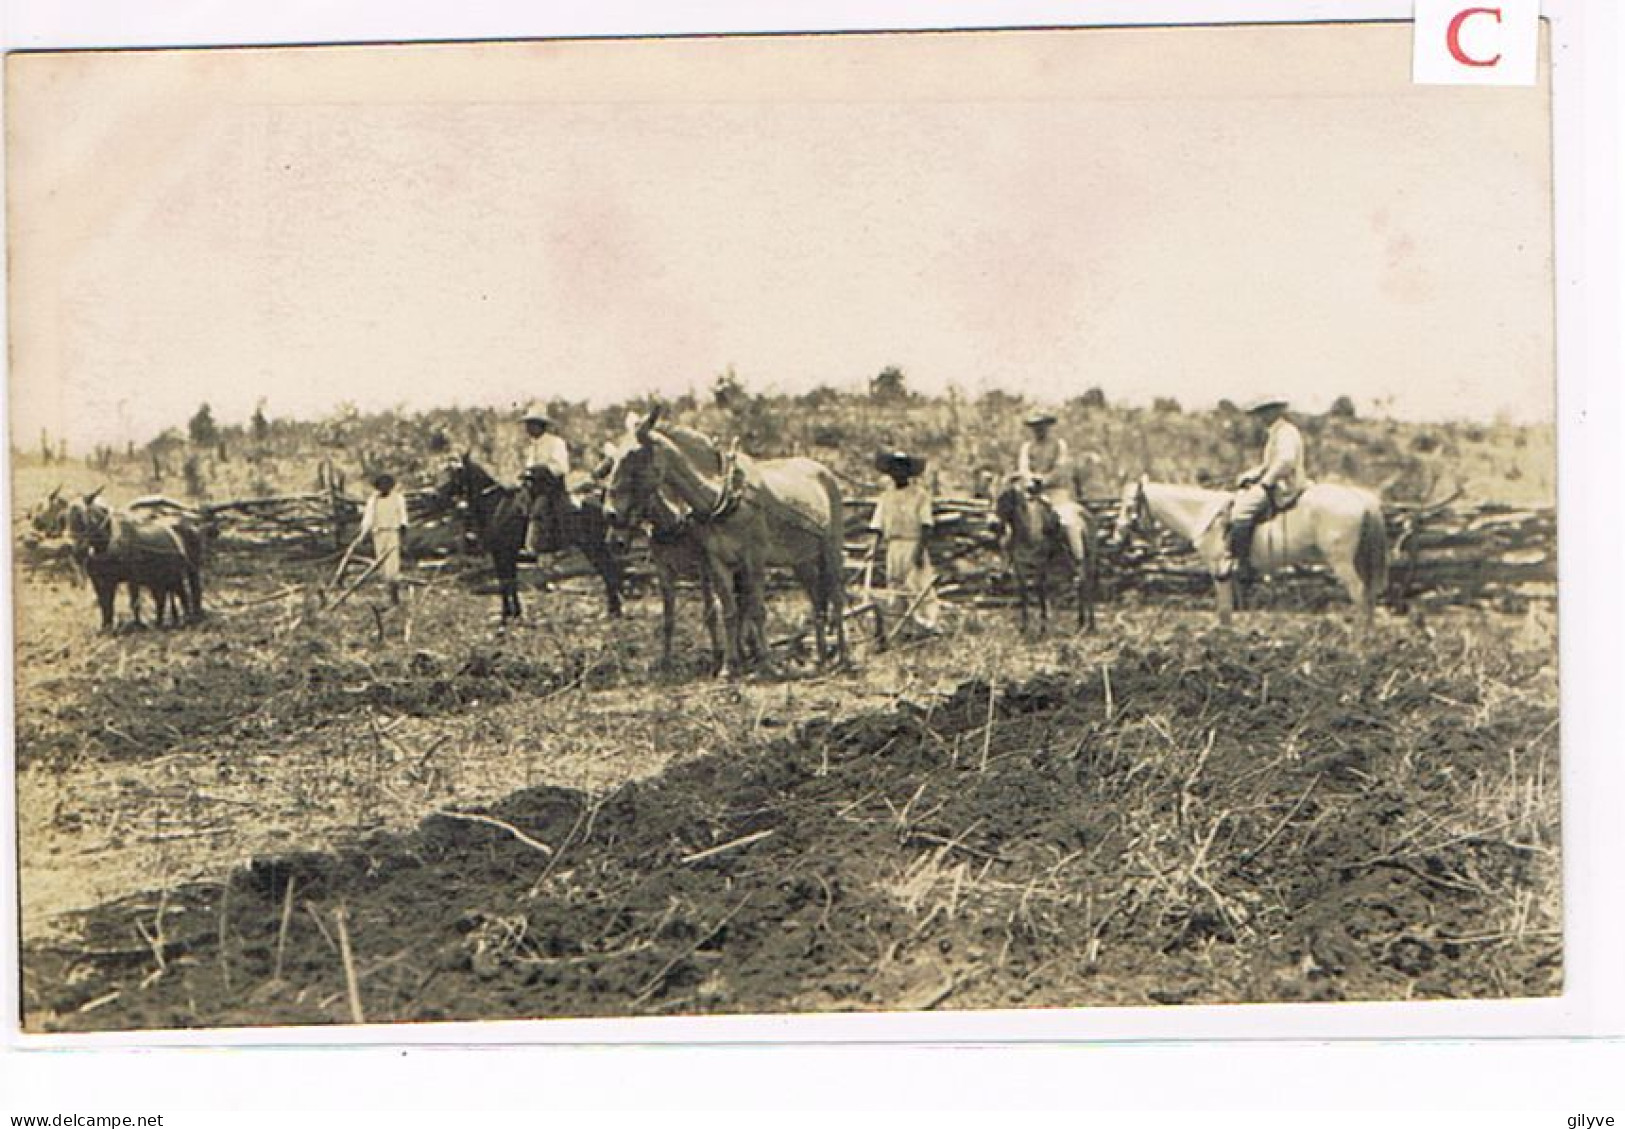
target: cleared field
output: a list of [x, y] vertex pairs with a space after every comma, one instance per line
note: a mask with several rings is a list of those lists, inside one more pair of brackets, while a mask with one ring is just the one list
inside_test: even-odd
[[[23, 577], [18, 590], [19, 768], [26, 1021], [33, 1030], [347, 1021], [346, 947], [367, 1021], [605, 1014], [1534, 995], [1561, 987], [1555, 626], [1549, 610], [1380, 619], [1377, 638], [1357, 646], [1343, 617], [1262, 610], [1223, 631], [1197, 608], [1114, 604], [1096, 636], [1021, 640], [1008, 613], [960, 611], [937, 643], [860, 656], [857, 670], [828, 676], [802, 668], [780, 683], [716, 684], [690, 668], [652, 678], [658, 609], [644, 599], [616, 626], [586, 590], [541, 594], [527, 626], [499, 633], [490, 600], [446, 579], [416, 589], [400, 611], [367, 594], [325, 613], [290, 586], [317, 574], [224, 561], [213, 577], [211, 620], [197, 629], [98, 637], [87, 592], [48, 575]], [[772, 613], [787, 628], [803, 608], [786, 597]], [[693, 605], [684, 624], [699, 655]]]

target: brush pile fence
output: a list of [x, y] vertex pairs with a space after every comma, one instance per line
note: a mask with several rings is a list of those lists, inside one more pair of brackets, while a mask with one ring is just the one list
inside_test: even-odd
[[[1390, 602], [1401, 606], [1413, 602], [1515, 604], [1556, 598], [1556, 513], [1550, 508], [1526, 509], [1491, 503], [1461, 504], [1453, 502], [1428, 506], [1389, 503], [1386, 509], [1390, 547]], [[193, 511], [213, 525], [221, 550], [270, 551], [314, 558], [342, 550], [358, 529], [362, 503], [338, 490], [210, 503]], [[948, 496], [937, 499], [931, 547], [943, 597], [983, 604], [1002, 604], [1014, 596], [990, 502], [977, 498]], [[1108, 599], [1132, 592], [1148, 597], [1207, 592], [1209, 577], [1188, 545], [1164, 530], [1135, 536], [1120, 546], [1108, 543], [1118, 501], [1112, 497], [1085, 501], [1099, 535], [1101, 594]], [[433, 490], [421, 489], [406, 493], [412, 523], [408, 555], [448, 568], [480, 552], [459, 511], [443, 504]], [[866, 574], [881, 585], [880, 563], [868, 564], [873, 498], [851, 498], [845, 507], [848, 577], [858, 585]], [[1337, 587], [1325, 567], [1306, 565], [1270, 577], [1265, 583], [1277, 597], [1309, 603], [1334, 597]], [[588, 574], [574, 554], [563, 554], [542, 564], [549, 579], [558, 580]], [[646, 545], [633, 541], [627, 574], [634, 584], [651, 578]]]

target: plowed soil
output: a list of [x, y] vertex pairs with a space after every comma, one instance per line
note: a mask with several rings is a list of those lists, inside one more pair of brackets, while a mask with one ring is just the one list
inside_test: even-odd
[[[1548, 995], [1561, 989], [1555, 669], [1550, 619], [1472, 614], [1424, 625], [1389, 620], [1363, 645], [1333, 618], [1279, 615], [1223, 630], [1199, 615], [1129, 634], [1130, 608], [1099, 639], [1046, 645], [1026, 668], [980, 661], [993, 644], [973, 632], [940, 643], [959, 681], [899, 680], [906, 655], [871, 659], [868, 671], [773, 698], [757, 693], [754, 724], [696, 739], [703, 695], [668, 686], [647, 695], [665, 760], [594, 787], [531, 786], [489, 803], [439, 809], [411, 827], [365, 831], [322, 851], [269, 851], [215, 877], [114, 898], [26, 951], [24, 1002], [30, 1028], [72, 1030], [349, 1022], [358, 1006], [368, 1022], [578, 1016]], [[467, 709], [453, 663], [442, 710]], [[551, 694], [580, 674], [556, 669], [531, 695]]]

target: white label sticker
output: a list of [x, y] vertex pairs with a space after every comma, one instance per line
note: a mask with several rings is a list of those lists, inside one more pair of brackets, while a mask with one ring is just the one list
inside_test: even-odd
[[1413, 78], [1416, 83], [1451, 85], [1534, 85], [1537, 75], [1539, 0], [1415, 0]]

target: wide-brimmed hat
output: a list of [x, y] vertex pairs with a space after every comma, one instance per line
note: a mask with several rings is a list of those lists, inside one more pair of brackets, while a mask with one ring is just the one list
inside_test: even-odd
[[878, 470], [889, 475], [900, 470], [909, 477], [917, 477], [923, 474], [928, 461], [922, 456], [916, 456], [900, 450], [890, 450], [877, 453], [875, 463]]
[[1045, 411], [1034, 411], [1025, 418], [1024, 425], [1029, 427], [1050, 426], [1057, 423], [1057, 418], [1053, 413]]
[[392, 489], [396, 484], [396, 480], [394, 476], [387, 472], [381, 472], [373, 476], [371, 482], [375, 489], [382, 491], [388, 489]]
[[551, 420], [542, 406], [538, 404], [530, 404], [521, 416], [521, 422], [536, 422], [544, 424], [550, 424]]
[[1289, 406], [1289, 402], [1285, 397], [1273, 395], [1256, 398], [1248, 403], [1245, 410], [1249, 414], [1255, 414], [1273, 408], [1285, 408]]

